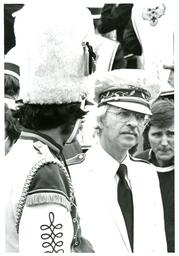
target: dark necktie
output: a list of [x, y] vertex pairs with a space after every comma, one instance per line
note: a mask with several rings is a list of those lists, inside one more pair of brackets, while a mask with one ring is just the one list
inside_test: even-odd
[[133, 253], [133, 205], [132, 192], [125, 178], [125, 176], [127, 173], [127, 169], [126, 165], [122, 164], [120, 164], [120, 166], [117, 172], [118, 177], [119, 175], [118, 192], [118, 202], [120, 206], [125, 222], [127, 230], [130, 243], [132, 251]]

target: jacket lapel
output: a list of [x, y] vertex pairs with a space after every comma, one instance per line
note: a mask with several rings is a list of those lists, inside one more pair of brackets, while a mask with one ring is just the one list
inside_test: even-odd
[[131, 249], [128, 237], [127, 230], [125, 224], [125, 223], [120, 207], [119, 207], [117, 202], [116, 207], [114, 207], [114, 201], [113, 203], [110, 199], [106, 198], [104, 200], [106, 207], [109, 212], [109, 213], [112, 218], [117, 229], [120, 234], [123, 241], [128, 251], [131, 252]]
[[[101, 147], [97, 145], [97, 146], [92, 149], [88, 153], [88, 165], [89, 163], [89, 166], [93, 159], [95, 159], [96, 155], [98, 155], [98, 160], [91, 170], [92, 178], [92, 180], [96, 182], [95, 183], [97, 194], [100, 204], [102, 203], [104, 205], [104, 209], [109, 212], [108, 216], [112, 219], [114, 227], [114, 232], [119, 233], [120, 233], [121, 237], [122, 240], [128, 252], [131, 252], [130, 242], [129, 241], [124, 219], [122, 213], [118, 204], [117, 200], [112, 193], [111, 189], [110, 188], [106, 194], [106, 191], [109, 186], [109, 179], [104, 179], [103, 174], [103, 172], [107, 170], [105, 169], [111, 168], [108, 156], [106, 156], [107, 153], [104, 154], [104, 152], [101, 148]], [[111, 199], [113, 198], [114, 200]]]
[[[107, 194], [106, 191], [106, 190], [108, 186], [107, 182], [100, 182], [101, 180], [101, 176], [95, 174], [99, 173], [97, 172], [96, 172], [92, 174], [94, 175], [93, 180], [96, 180], [96, 188], [98, 188], [100, 183], [100, 189], [96, 190], [98, 191], [98, 194], [99, 200], [102, 200], [106, 210], [109, 212], [109, 217], [112, 218], [114, 226], [114, 230], [119, 233], [120, 233], [122, 239], [124, 243], [126, 248], [127, 248], [128, 252], [131, 252], [130, 242], [129, 241], [124, 219], [121, 211], [117, 201], [116, 202], [115, 197], [113, 201], [110, 199], [114, 197], [110, 193], [111, 191], [109, 190]], [[106, 196], [105, 198], [104, 196], [104, 192]]]

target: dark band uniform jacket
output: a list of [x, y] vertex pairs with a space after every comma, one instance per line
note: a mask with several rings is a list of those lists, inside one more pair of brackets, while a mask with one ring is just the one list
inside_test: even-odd
[[[21, 134], [20, 138], [6, 157], [8, 164], [9, 170], [11, 170], [9, 184], [12, 190], [8, 190], [6, 195], [10, 201], [8, 205], [12, 206], [6, 208], [6, 229], [12, 232], [6, 232], [6, 250], [9, 252], [18, 252], [20, 247], [22, 252], [27, 245], [25, 242], [23, 246], [23, 235], [25, 236], [24, 224], [28, 218], [30, 226], [34, 221], [29, 214], [29, 208], [35, 206], [39, 208], [39, 210], [36, 214], [42, 214], [42, 224], [43, 222], [43, 204], [54, 204], [62, 206], [66, 209], [66, 224], [68, 227], [68, 239], [72, 240], [71, 247], [71, 251], [78, 251], [78, 246], [83, 244], [87, 251], [88, 245], [91, 252], [93, 251], [91, 245], [86, 243], [87, 242], [83, 237], [80, 243], [80, 230], [79, 219], [76, 208], [74, 207], [75, 199], [73, 193], [73, 187], [71, 183], [70, 177], [64, 165], [63, 159], [61, 155], [62, 148], [49, 137], [36, 132], [24, 129]], [[47, 242], [45, 235], [53, 235], [53, 227], [55, 224], [55, 217], [53, 220], [53, 206], [52, 211], [49, 215], [49, 220], [45, 222], [51, 224], [52, 231], [43, 229], [43, 227], [39, 225], [39, 231], [35, 230], [38, 234], [41, 241], [39, 245], [43, 247], [43, 243]], [[50, 243], [46, 248], [44, 244], [44, 252], [49, 251], [53, 248], [54, 252], [59, 251], [63, 252], [63, 236], [61, 242], [61, 246]], [[22, 155], [18, 154], [18, 152], [25, 152], [22, 159]], [[18, 170], [18, 176], [13, 170]], [[72, 229], [71, 222], [74, 224]], [[61, 227], [61, 231], [63, 232], [63, 227]], [[77, 161], [72, 161], [73, 164]], [[19, 239], [20, 245], [18, 242]]]
[[162, 197], [163, 205], [164, 209], [165, 223], [165, 229], [167, 241], [168, 252], [174, 252], [175, 248], [175, 243], [174, 239], [175, 235], [174, 220], [174, 216], [175, 212], [174, 207], [174, 177], [175, 179], [174, 172], [174, 159], [171, 159], [171, 161], [170, 166], [165, 167], [161, 167], [157, 166], [157, 161], [154, 152], [150, 149], [148, 149], [143, 152], [137, 155], [136, 157], [142, 159], [149, 161], [149, 162], [154, 164], [158, 175]]

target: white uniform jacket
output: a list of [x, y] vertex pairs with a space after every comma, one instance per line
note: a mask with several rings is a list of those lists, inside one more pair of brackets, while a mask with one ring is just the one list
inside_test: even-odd
[[89, 242], [79, 237], [80, 226], [74, 198], [71, 180], [63, 163], [60, 157], [61, 147], [47, 136], [27, 130], [22, 132], [20, 138], [6, 157], [5, 161], [6, 185], [6, 248], [6, 252], [19, 252], [23, 255], [30, 253], [34, 255], [47, 252], [69, 252], [79, 251], [86, 252], [93, 251]]
[[[95, 145], [86, 153], [86, 159], [80, 164], [69, 166], [77, 201], [81, 221], [81, 225], [83, 232], [83, 236], [90, 240], [96, 253], [111, 253], [108, 255], [125, 255], [131, 252], [130, 246], [123, 216], [117, 201], [117, 187], [118, 179], [115, 174], [120, 164], [105, 152], [100, 145]], [[127, 165], [129, 182], [132, 189], [134, 208], [134, 252], [146, 255], [155, 252], [157, 256], [167, 252], [166, 245], [166, 241], [164, 229], [163, 211], [158, 178], [155, 169], [152, 165], [142, 160], [132, 159], [128, 154], [123, 163]]]

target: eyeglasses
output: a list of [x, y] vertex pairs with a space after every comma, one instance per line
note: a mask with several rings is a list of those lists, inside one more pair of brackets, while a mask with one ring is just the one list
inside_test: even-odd
[[137, 121], [142, 122], [146, 119], [147, 115], [140, 113], [132, 111], [124, 110], [125, 109], [120, 109], [120, 111], [116, 112], [118, 111], [114, 112], [116, 111], [107, 110], [107, 112], [114, 114], [118, 119], [120, 117], [126, 120], [130, 120], [129, 119], [131, 116], [135, 116], [137, 120]]

